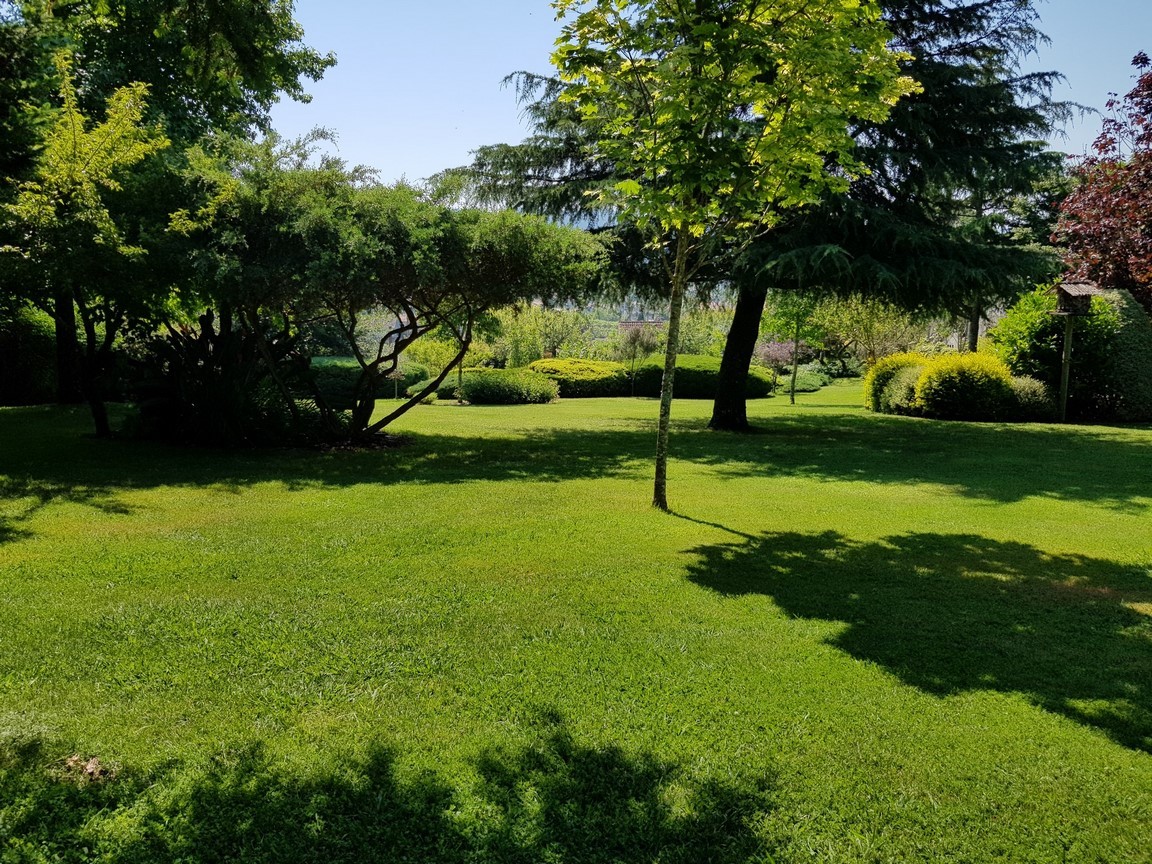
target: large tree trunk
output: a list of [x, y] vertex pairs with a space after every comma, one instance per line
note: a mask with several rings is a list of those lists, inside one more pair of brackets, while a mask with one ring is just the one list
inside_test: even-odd
[[688, 233], [682, 228], [678, 231], [676, 256], [672, 274], [672, 285], [667, 343], [661, 390], [652, 506], [666, 512], [670, 511], [667, 499], [667, 467], [670, 425], [670, 419], [682, 308], [687, 285]]
[[980, 327], [983, 315], [983, 310], [981, 302], [978, 297], [973, 303], [969, 311], [969, 315], [967, 333], [967, 351], [973, 353], [977, 352], [979, 339]]
[[714, 430], [745, 431], [749, 429], [746, 407], [746, 384], [751, 361], [759, 335], [759, 328], [767, 294], [767, 288], [742, 288], [739, 293], [729, 333], [726, 340], [718, 376], [717, 387], [712, 416], [708, 426]]
[[52, 305], [55, 333], [56, 371], [57, 386], [56, 390], [57, 402], [61, 404], [76, 404], [84, 401], [80, 373], [80, 348], [77, 333], [77, 321], [73, 293], [71, 288], [57, 290]]

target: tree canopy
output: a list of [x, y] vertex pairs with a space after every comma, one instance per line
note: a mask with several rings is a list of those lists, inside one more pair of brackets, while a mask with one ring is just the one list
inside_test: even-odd
[[680, 315], [685, 291], [696, 273], [726, 247], [737, 245], [776, 222], [781, 211], [816, 201], [824, 189], [844, 186], [855, 168], [846, 125], [852, 116], [881, 120], [900, 97], [914, 88], [910, 80], [900, 76], [877, 8], [870, 3], [812, 4], [796, 0], [702, 0], [687, 4], [660, 0], [626, 3], [609, 0], [559, 0], [555, 5], [565, 23], [553, 60], [566, 86], [559, 98], [577, 106], [581, 120], [594, 132], [593, 159], [614, 164], [619, 179], [595, 192], [649, 237], [671, 290], [668, 344], [662, 390], [653, 504], [668, 510], [666, 491], [667, 444]]
[[1075, 277], [1090, 279], [1109, 287], [1129, 290], [1152, 315], [1152, 60], [1142, 52], [1133, 59], [1133, 66], [1139, 71], [1135, 87], [1122, 98], [1112, 95], [1106, 106], [1113, 114], [1105, 119], [1101, 133], [1094, 143], [1094, 153], [1073, 169], [1078, 186], [1064, 202], [1053, 239], [1067, 245], [1066, 261]]

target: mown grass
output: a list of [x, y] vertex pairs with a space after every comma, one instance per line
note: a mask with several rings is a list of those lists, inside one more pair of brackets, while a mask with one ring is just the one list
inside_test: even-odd
[[368, 453], [220, 453], [84, 438], [85, 416], [52, 408], [0, 412], [0, 860], [598, 862], [1152, 861], [1152, 430], [938, 423], [866, 414], [855, 386], [751, 403], [759, 432], [744, 437], [706, 432], [707, 403], [677, 402], [670, 484], [674, 517], [648, 507], [655, 403], [645, 400], [572, 400], [544, 407], [421, 406], [401, 421], [407, 445]]

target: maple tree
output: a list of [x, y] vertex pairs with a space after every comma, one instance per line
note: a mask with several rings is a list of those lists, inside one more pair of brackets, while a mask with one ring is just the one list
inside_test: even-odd
[[670, 289], [668, 340], [660, 402], [653, 505], [667, 511], [666, 478], [670, 416], [682, 304], [688, 287], [706, 265], [773, 225], [781, 211], [816, 202], [824, 189], [845, 187], [858, 166], [849, 154], [848, 117], [884, 118], [894, 103], [916, 86], [898, 73], [897, 56], [886, 47], [890, 36], [874, 4], [852, 0], [834, 6], [791, 0], [696, 0], [692, 3], [664, 0], [558, 0], [553, 5], [566, 23], [552, 59], [566, 88], [560, 98], [577, 106], [581, 121], [593, 131], [595, 158], [612, 163], [622, 179], [595, 192], [647, 237]]
[[1080, 185], [1064, 202], [1053, 240], [1067, 246], [1065, 259], [1073, 278], [1093, 280], [1105, 287], [1128, 290], [1152, 314], [1152, 60], [1142, 51], [1131, 62], [1139, 71], [1135, 87], [1121, 99], [1114, 94], [1105, 105], [1112, 115], [1105, 119], [1102, 130], [1093, 146], [1094, 154], [1083, 159], [1073, 170]]

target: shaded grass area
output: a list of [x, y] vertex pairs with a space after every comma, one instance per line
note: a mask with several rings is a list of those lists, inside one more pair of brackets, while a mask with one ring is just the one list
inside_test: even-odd
[[741, 437], [705, 431], [706, 405], [677, 404], [671, 482], [675, 519], [648, 508], [655, 402], [587, 399], [529, 408], [421, 407], [403, 419], [404, 447], [368, 452], [210, 452], [82, 438], [86, 417], [57, 409], [0, 410], [0, 861], [221, 861], [340, 860], [625, 862], [1147, 861], [1152, 841], [1152, 543], [1147, 527], [1152, 433], [1142, 429], [954, 424], [876, 417], [860, 412], [856, 388], [833, 387], [799, 400], [751, 403], [758, 433]]
[[968, 690], [1000, 690], [1025, 694], [1043, 707], [1105, 730], [1119, 743], [1152, 753], [1152, 582], [1146, 569], [1080, 555], [1052, 555], [1026, 543], [993, 541], [976, 535], [905, 534], [867, 543], [855, 542], [833, 531], [817, 534], [767, 533], [736, 544], [719, 544], [693, 550], [701, 559], [689, 568], [690, 579], [726, 595], [767, 593], [789, 614], [847, 624], [830, 642], [853, 656], [885, 667], [910, 684], [933, 694], [949, 695]]
[[360, 862], [371, 860], [405, 862], [540, 861], [667, 862], [674, 864], [746, 861], [757, 849], [749, 824], [752, 817], [769, 807], [770, 790], [763, 779], [742, 787], [719, 781], [693, 786], [675, 764], [649, 756], [631, 757], [617, 748], [591, 749], [575, 741], [559, 717], [541, 717], [534, 741], [518, 750], [496, 748], [480, 753], [474, 764], [476, 780], [467, 800], [432, 771], [405, 777], [390, 750], [372, 748], [363, 755], [341, 759], [309, 775], [286, 771], [260, 744], [216, 754], [194, 769], [148, 777], [94, 778], [45, 758], [35, 740], [12, 744], [0, 756], [0, 795], [6, 803], [0, 837], [21, 838], [7, 849], [7, 860], [189, 861]]
[[[648, 400], [581, 400], [603, 411], [606, 404], [621, 414], [592, 428], [571, 428], [568, 418], [582, 418], [580, 403], [566, 403], [567, 415], [548, 417], [558, 406], [513, 409], [512, 420], [479, 432], [468, 421], [479, 414], [481, 427], [495, 410], [444, 406], [424, 409], [424, 420], [399, 448], [329, 455], [306, 451], [232, 453], [181, 451], [162, 445], [127, 442], [76, 441], [74, 423], [59, 431], [16, 420], [20, 412], [10, 411], [4, 434], [7, 444], [0, 452], [0, 499], [10, 502], [0, 521], [0, 539], [23, 536], [20, 523], [53, 500], [81, 503], [112, 513], [124, 510], [116, 491], [161, 486], [238, 488], [275, 481], [290, 489], [409, 483], [443, 484], [483, 480], [557, 483], [573, 479], [634, 478], [647, 474], [654, 433]], [[777, 414], [747, 435], [709, 433], [702, 417], [692, 415], [678, 422], [674, 456], [681, 461], [713, 467], [719, 477], [793, 477], [824, 481], [863, 481], [874, 484], [935, 484], [962, 496], [996, 502], [1011, 502], [1034, 496], [1101, 505], [1134, 513], [1152, 508], [1152, 434], [1101, 427], [944, 423], [837, 411]], [[45, 449], [45, 433], [61, 451], [32, 466], [27, 454]], [[842, 386], [830, 408], [841, 408], [852, 388]], [[699, 406], [682, 402], [682, 410], [701, 414]], [[436, 423], [451, 412], [449, 424]], [[434, 431], [447, 424], [451, 432]]]

